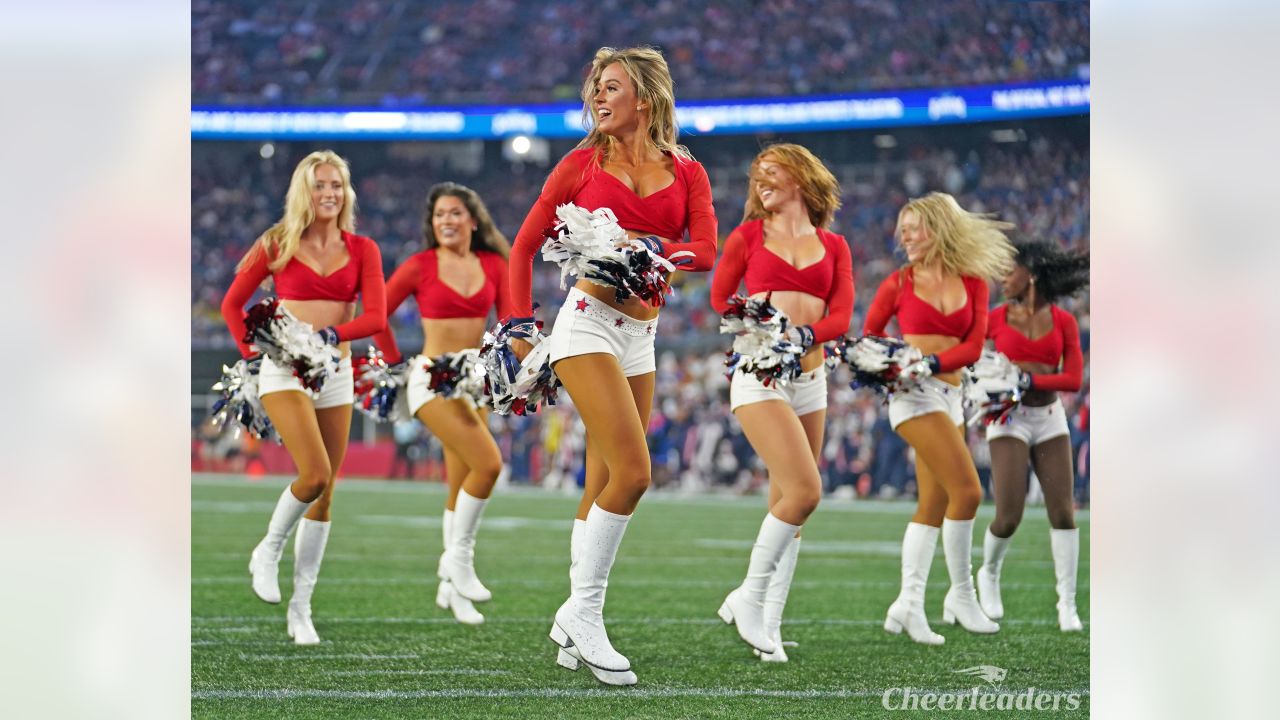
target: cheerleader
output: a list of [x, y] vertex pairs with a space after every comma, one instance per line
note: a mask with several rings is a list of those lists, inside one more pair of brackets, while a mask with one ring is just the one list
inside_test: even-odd
[[[346, 161], [330, 150], [309, 153], [295, 168], [286, 197], [283, 218], [258, 238], [238, 266], [235, 278], [222, 303], [221, 312], [243, 356], [258, 362], [245, 340], [245, 305], [263, 281], [270, 276], [280, 303], [300, 320], [319, 328], [320, 339], [338, 347], [342, 359], [336, 371], [329, 374], [319, 393], [308, 391], [290, 368], [278, 366], [266, 357], [260, 357], [259, 390], [262, 404], [296, 466], [299, 476], [281, 494], [264, 537], [252, 552], [249, 566], [254, 594], [267, 603], [279, 603], [278, 566], [288, 536], [296, 525], [294, 587], [287, 613], [287, 631], [297, 644], [316, 644], [320, 640], [312, 624], [310, 603], [330, 529], [330, 507], [335, 478], [346, 452], [352, 414], [353, 382], [349, 341], [373, 335], [385, 326], [385, 293], [380, 252], [374, 240], [354, 234], [356, 199]], [[363, 311], [356, 316], [357, 294], [363, 300]]]
[[1002, 276], [1012, 268], [1013, 248], [1002, 231], [1013, 225], [964, 211], [949, 194], [933, 193], [909, 201], [899, 213], [896, 233], [908, 259], [906, 266], [890, 274], [881, 284], [866, 317], [863, 335], [883, 336], [888, 322], [896, 316], [903, 340], [926, 356], [901, 371], [903, 377], [920, 379], [917, 386], [890, 394], [889, 419], [893, 428], [915, 450], [919, 503], [903, 539], [901, 594], [888, 610], [884, 630], [897, 635], [905, 628], [913, 641], [933, 645], [942, 644], [945, 638], [931, 631], [924, 612], [924, 592], [940, 528], [951, 586], [943, 602], [943, 619], [976, 633], [996, 633], [1000, 627], [983, 613], [976, 598], [971, 571], [972, 528], [983, 491], [965, 439], [960, 370], [979, 359], [987, 329], [988, 277]]
[[[559, 311], [550, 338], [550, 361], [586, 427], [586, 486], [571, 536], [571, 595], [557, 611], [550, 635], [559, 647], [557, 663], [573, 670], [583, 661], [602, 683], [629, 686], [637, 681], [629, 660], [611, 647], [602, 616], [608, 576], [631, 515], [652, 479], [645, 435], [655, 386], [654, 338], [659, 310], [634, 297], [619, 302], [613, 289], [579, 279]], [[668, 258], [686, 271], [709, 272], [716, 258], [717, 227], [707, 173], [677, 141], [672, 78], [662, 53], [650, 48], [599, 49], [583, 88], [584, 116], [593, 122], [588, 136], [556, 165], [514, 241], [510, 274], [512, 310], [517, 322], [532, 322], [531, 281], [532, 260], [556, 220], [556, 206], [571, 202], [588, 210], [610, 207], [620, 226], [655, 254]], [[532, 347], [517, 339], [512, 347], [522, 359]]]
[[751, 554], [745, 581], [727, 597], [720, 612], [725, 620], [735, 622], [739, 633], [764, 661], [787, 662], [780, 635], [781, 617], [796, 565], [802, 526], [822, 497], [818, 461], [823, 439], [828, 394], [822, 344], [847, 333], [851, 319], [854, 289], [849, 246], [844, 238], [826, 230], [840, 204], [838, 182], [822, 162], [803, 146], [777, 143], [760, 152], [751, 165], [743, 224], [730, 232], [711, 286], [711, 304], [723, 314], [744, 278], [751, 298], [766, 298], [790, 319], [789, 339], [806, 350], [799, 363], [804, 374], [788, 383], [764, 385], [754, 374], [737, 369], [730, 384], [730, 405], [753, 448], [764, 461], [770, 478], [769, 507]]
[[1083, 630], [1074, 602], [1080, 538], [1074, 520], [1072, 452], [1066, 415], [1057, 392], [1078, 392], [1082, 384], [1083, 364], [1078, 327], [1074, 316], [1053, 303], [1079, 291], [1088, 284], [1089, 255], [1071, 254], [1048, 242], [1037, 241], [1018, 244], [1015, 268], [1002, 280], [1007, 303], [992, 311], [988, 335], [995, 347], [1021, 369], [1022, 400], [1004, 422], [994, 422], [986, 428], [991, 454], [996, 514], [984, 537], [984, 562], [977, 574], [978, 593], [984, 612], [994, 620], [1003, 617], [999, 573], [1012, 536], [1021, 521], [1026, 498], [1028, 465], [1033, 465], [1044, 492], [1056, 578], [1058, 620], [1062, 632]]
[[[436, 601], [441, 608], [451, 610], [459, 623], [481, 624], [485, 620], [472, 603], [491, 599], [491, 593], [479, 580], [473, 566], [475, 537], [481, 515], [503, 465], [501, 455], [487, 425], [486, 413], [469, 398], [451, 399], [434, 395], [426, 367], [434, 357], [480, 346], [491, 307], [500, 319], [509, 314], [507, 268], [508, 242], [495, 226], [479, 195], [469, 188], [448, 182], [435, 185], [429, 191], [423, 228], [425, 250], [412, 256], [396, 270], [387, 285], [387, 311], [390, 316], [412, 293], [421, 315], [425, 342], [421, 354], [410, 361], [411, 367], [406, 391], [409, 409], [443, 444], [448, 491], [443, 517], [443, 554], [439, 563], [439, 584]], [[402, 358], [389, 325], [374, 338], [387, 363], [397, 364]]]

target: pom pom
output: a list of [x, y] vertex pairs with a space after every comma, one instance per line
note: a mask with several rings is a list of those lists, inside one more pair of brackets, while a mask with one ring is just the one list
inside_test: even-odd
[[386, 363], [382, 352], [370, 345], [366, 355], [354, 359], [353, 364], [355, 407], [361, 412], [377, 422], [396, 422], [410, 418], [407, 395], [409, 367], [405, 362], [390, 366]]
[[831, 356], [847, 364], [853, 374], [852, 388], [868, 387], [882, 394], [909, 389], [912, 385], [902, 382], [900, 376], [903, 369], [921, 360], [923, 356], [919, 350], [899, 339], [875, 336], [864, 336], [853, 340], [843, 338], [835, 344], [830, 351]]
[[475, 406], [487, 404], [483, 371], [480, 366], [479, 350], [473, 348], [454, 353], [447, 353], [432, 359], [426, 359], [425, 366], [428, 377], [428, 388], [438, 396], [450, 399], [465, 399]]
[[730, 377], [738, 370], [753, 374], [767, 387], [776, 382], [789, 382], [801, 374], [800, 359], [806, 348], [786, 340], [788, 320], [784, 313], [773, 306], [768, 299], [750, 299], [735, 295], [728, 300], [729, 307], [723, 313], [720, 325], [720, 333], [736, 335], [731, 350], [726, 352], [726, 372]]
[[253, 345], [277, 365], [291, 368], [307, 390], [317, 392], [321, 390], [330, 372], [336, 370], [340, 361], [340, 354], [338, 348], [325, 342], [310, 324], [299, 320], [274, 298], [266, 298], [249, 309], [246, 318], [246, 334], [242, 341]]
[[[483, 379], [483, 391], [488, 403], [499, 415], [513, 414], [522, 415], [537, 411], [542, 404], [554, 406], [560, 382], [551, 369], [549, 359], [549, 344], [542, 342], [541, 324], [528, 319], [514, 319], [497, 325], [485, 334], [478, 360]], [[514, 337], [525, 340], [535, 346], [522, 363], [509, 345]]]
[[221, 398], [215, 402], [210, 413], [219, 428], [225, 428], [228, 421], [234, 422], [237, 436], [242, 429], [256, 439], [274, 439], [277, 443], [282, 442], [260, 402], [258, 387], [259, 359], [248, 361], [242, 359], [232, 366], [223, 366], [221, 379], [211, 387], [213, 391], [221, 393]]
[[984, 425], [1008, 423], [1012, 413], [1021, 403], [1023, 391], [1020, 385], [1021, 370], [1003, 354], [986, 348], [975, 364], [966, 370], [966, 406], [977, 409], [970, 418], [968, 424], [973, 425], [980, 423]]
[[558, 223], [552, 229], [556, 234], [548, 239], [541, 250], [544, 260], [557, 263], [561, 269], [561, 289], [566, 289], [566, 278], [571, 275], [614, 289], [616, 299], [620, 302], [634, 296], [655, 307], [662, 306], [671, 290], [667, 277], [676, 267], [666, 259], [650, 252], [643, 241], [629, 239], [625, 230], [620, 227], [613, 212], [603, 207], [591, 212], [570, 203], [557, 206]]

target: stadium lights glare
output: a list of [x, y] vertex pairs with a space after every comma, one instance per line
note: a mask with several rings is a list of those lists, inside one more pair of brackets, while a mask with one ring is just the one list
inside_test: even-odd
[[991, 131], [990, 137], [993, 142], [1002, 143], [1009, 143], [1022, 141], [1026, 141], [1026, 134], [1022, 129], [1003, 128]]
[[875, 147], [882, 149], [890, 149], [896, 147], [898, 143], [893, 135], [883, 134], [875, 136], [873, 140]]
[[511, 142], [511, 146], [514, 153], [518, 155], [524, 155], [528, 153], [531, 147], [531, 142], [529, 138], [523, 135], [520, 135], [513, 138]]
[[260, 156], [264, 159], [268, 159], [274, 156], [275, 152], [275, 147], [273, 143], [268, 142], [263, 144], [260, 148]]

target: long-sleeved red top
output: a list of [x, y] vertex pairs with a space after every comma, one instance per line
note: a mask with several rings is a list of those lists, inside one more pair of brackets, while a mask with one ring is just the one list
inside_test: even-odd
[[[670, 241], [664, 245], [663, 256], [683, 252], [693, 253], [671, 261], [684, 271], [707, 272], [715, 265], [717, 249], [717, 225], [708, 177], [701, 163], [672, 155], [675, 180], [671, 185], [643, 198], [601, 167], [596, 149], [582, 148], [569, 152], [551, 172], [538, 199], [519, 230], [512, 247], [509, 277], [512, 315], [520, 317], [532, 316], [531, 277], [533, 260], [556, 221], [556, 206], [571, 202], [589, 211], [610, 207], [622, 229], [652, 234]], [[681, 242], [687, 229], [689, 242]]]
[[883, 336], [889, 320], [896, 315], [900, 331], [905, 335], [941, 335], [954, 337], [960, 340], [959, 344], [937, 355], [938, 372], [953, 371], [976, 362], [980, 358], [987, 331], [989, 292], [987, 283], [982, 279], [970, 276], [961, 276], [969, 300], [964, 306], [952, 313], [945, 315], [916, 295], [913, 284], [913, 268], [908, 267], [889, 274], [880, 286], [864, 321], [863, 334]]
[[736, 293], [741, 282], [745, 281], [748, 296], [771, 291], [792, 290], [806, 293], [825, 300], [828, 315], [812, 325], [815, 343], [823, 343], [841, 336], [848, 331], [853, 311], [854, 285], [850, 249], [844, 237], [820, 228], [817, 233], [826, 250], [822, 259], [801, 269], [796, 268], [764, 246], [762, 218], [745, 223], [732, 231], [726, 240], [723, 253], [716, 267], [711, 289], [711, 305], [720, 314], [727, 310], [729, 297]]
[[270, 260], [265, 252], [256, 251], [255, 261], [238, 272], [223, 299], [221, 313], [244, 358], [252, 356], [252, 348], [243, 340], [246, 331], [244, 306], [267, 276], [272, 277], [277, 297], [283, 300], [334, 300], [349, 303], [355, 302], [358, 294], [363, 301], [362, 312], [351, 320], [335, 327], [340, 340], [345, 341], [371, 336], [384, 328], [386, 319], [385, 290], [380, 251], [372, 239], [342, 231], [342, 238], [348, 249], [349, 258], [346, 264], [324, 277], [294, 257], [274, 274], [268, 267]]
[[486, 318], [491, 307], [495, 308], [500, 321], [510, 313], [508, 295], [507, 262], [497, 252], [477, 252], [485, 277], [484, 285], [470, 296], [464, 296], [438, 278], [438, 249], [432, 248], [412, 256], [396, 270], [386, 285], [388, 326], [374, 336], [374, 342], [383, 352], [386, 363], [397, 363], [402, 358], [388, 319], [410, 294], [414, 294], [421, 316], [426, 319]]
[[1041, 363], [1061, 368], [1059, 372], [1050, 374], [1031, 374], [1031, 388], [1038, 390], [1075, 392], [1080, 390], [1083, 380], [1083, 363], [1078, 324], [1071, 314], [1055, 305], [1050, 306], [1054, 326], [1046, 335], [1032, 340], [1007, 323], [1007, 305], [1001, 305], [992, 311], [988, 336], [994, 340], [995, 348], [1011, 360]]

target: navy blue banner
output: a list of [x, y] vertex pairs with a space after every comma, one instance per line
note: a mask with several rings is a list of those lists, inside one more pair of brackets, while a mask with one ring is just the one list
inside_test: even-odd
[[[1086, 81], [1040, 83], [825, 96], [681, 102], [676, 111], [683, 135], [750, 134], [768, 131], [810, 131], [881, 128], [1086, 114], [1090, 111], [1090, 83]], [[194, 107], [191, 114], [192, 138], [196, 140], [410, 140], [495, 139], [518, 135], [549, 137], [580, 137], [585, 134], [580, 103], [528, 106], [463, 106], [410, 109], [360, 108], [308, 108]]]

